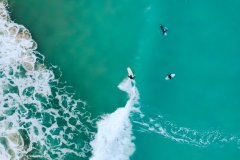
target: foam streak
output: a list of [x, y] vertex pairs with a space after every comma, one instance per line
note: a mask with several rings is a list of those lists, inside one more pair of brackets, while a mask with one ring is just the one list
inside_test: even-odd
[[125, 79], [118, 87], [122, 90], [128, 93], [129, 99], [124, 107], [119, 108], [114, 112], [110, 114], [104, 115], [101, 120], [97, 122], [97, 128], [98, 130], [94, 140], [91, 143], [92, 148], [93, 148], [91, 160], [108, 160], [112, 159], [117, 160], [128, 160], [130, 156], [134, 153], [135, 149], [135, 145], [132, 141], [135, 139], [132, 135], [132, 125], [130, 121], [130, 115], [131, 111], [134, 111], [134, 105], [138, 103], [139, 96], [137, 88], [135, 86], [135, 82], [129, 79]]

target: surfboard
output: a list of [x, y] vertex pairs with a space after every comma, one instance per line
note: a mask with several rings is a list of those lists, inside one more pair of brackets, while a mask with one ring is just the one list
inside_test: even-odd
[[170, 80], [174, 78], [176, 74], [172, 73], [173, 74], [170, 74], [172, 78], [170, 79], [167, 74], [166, 78], [165, 76], [165, 80]]
[[127, 68], [128, 73], [129, 77], [131, 74], [133, 77], [133, 73], [130, 67]]

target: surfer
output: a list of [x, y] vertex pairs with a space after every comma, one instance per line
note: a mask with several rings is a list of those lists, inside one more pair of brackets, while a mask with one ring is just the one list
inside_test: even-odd
[[160, 28], [164, 36], [167, 36], [168, 28], [166, 27], [164, 27], [161, 23]]
[[166, 75], [165, 80], [170, 80], [174, 78], [175, 76], [175, 74], [173, 73], [171, 74], [167, 74], [167, 77]]
[[128, 76], [130, 79], [134, 79], [135, 77], [135, 76], [132, 71], [130, 67], [127, 68]]

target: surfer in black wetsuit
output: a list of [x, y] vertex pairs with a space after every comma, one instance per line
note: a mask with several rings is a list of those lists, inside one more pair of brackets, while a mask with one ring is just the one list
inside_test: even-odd
[[162, 31], [163, 35], [167, 36], [168, 28], [163, 26], [161, 23], [160, 27], [161, 31]]
[[171, 74], [169, 74], [166, 76], [170, 79], [172, 79], [173, 78]]
[[165, 80], [170, 80], [174, 78], [175, 76], [175, 74], [173, 73], [169, 74], [167, 74], [166, 78], [165, 76]]

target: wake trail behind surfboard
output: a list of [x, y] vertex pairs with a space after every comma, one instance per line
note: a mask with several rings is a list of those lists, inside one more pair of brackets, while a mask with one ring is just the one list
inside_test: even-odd
[[130, 156], [134, 153], [135, 149], [135, 145], [133, 142], [134, 138], [132, 134], [132, 125], [130, 121], [130, 113], [135, 110], [134, 105], [138, 103], [139, 96], [138, 91], [135, 85], [135, 81], [132, 81], [128, 78], [123, 80], [118, 87], [119, 89], [128, 93], [129, 99], [124, 107], [120, 107], [113, 113], [102, 116], [102, 119], [97, 122], [97, 132], [94, 140], [90, 143], [93, 149], [92, 154], [91, 160], [107, 160], [111, 159], [118, 160], [128, 160]]

